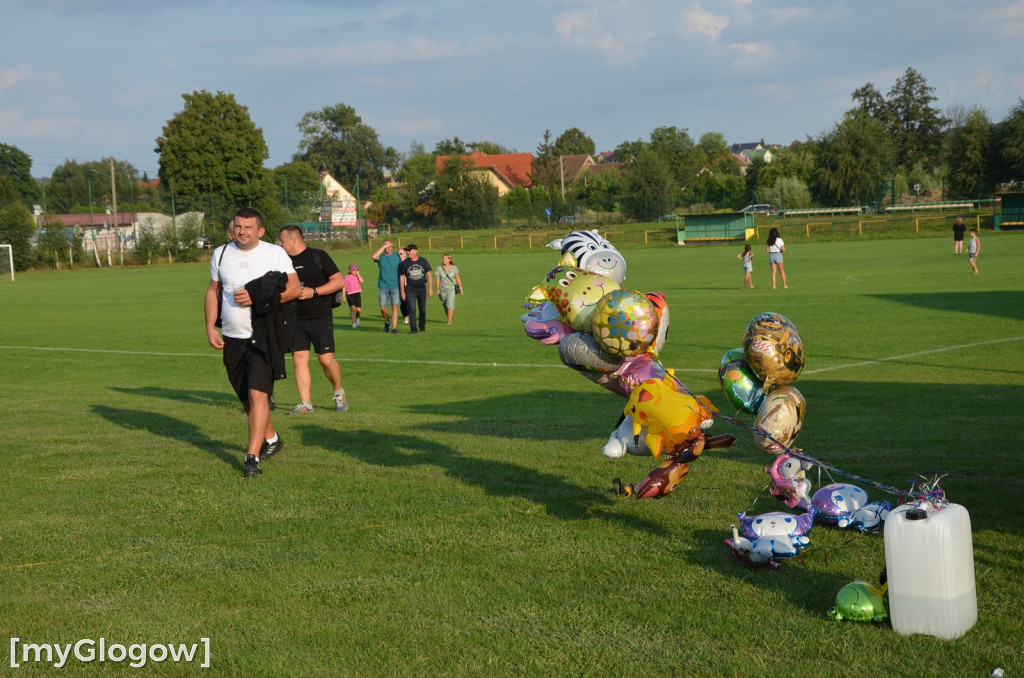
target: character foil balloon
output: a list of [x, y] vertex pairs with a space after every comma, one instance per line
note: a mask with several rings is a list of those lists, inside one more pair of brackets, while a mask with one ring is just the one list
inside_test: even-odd
[[770, 390], [773, 385], [791, 384], [797, 379], [804, 366], [804, 354], [802, 341], [796, 328], [786, 317], [770, 312], [757, 315], [749, 322], [744, 335], [743, 349], [749, 366], [762, 381], [765, 390]]
[[748, 364], [743, 349], [733, 349], [726, 352], [721, 359], [718, 373], [721, 386], [724, 393], [732, 404], [737, 408], [752, 414], [756, 413], [765, 396], [765, 392], [761, 385], [762, 381], [753, 371]]
[[758, 448], [769, 454], [777, 454], [791, 447], [800, 433], [803, 424], [806, 408], [806, 399], [794, 386], [780, 386], [768, 393], [759, 408], [754, 427], [761, 433], [755, 432], [753, 438]]

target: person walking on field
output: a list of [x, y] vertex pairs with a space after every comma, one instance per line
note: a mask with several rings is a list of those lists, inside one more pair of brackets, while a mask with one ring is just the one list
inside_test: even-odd
[[450, 254], [444, 253], [442, 260], [442, 265], [437, 269], [436, 284], [436, 291], [446, 311], [447, 319], [447, 324], [452, 325], [456, 295], [464, 293], [460, 273]]
[[787, 280], [784, 268], [783, 252], [785, 251], [785, 244], [779, 233], [778, 228], [771, 228], [769, 234], [766, 249], [771, 267], [772, 277], [772, 287], [776, 290], [776, 279], [777, 273], [781, 275], [784, 288], [788, 288]]
[[966, 230], [966, 225], [962, 217], [958, 216], [955, 220], [954, 224], [952, 228], [954, 235], [954, 255], [963, 254], [963, 243]]
[[[411, 333], [423, 332], [426, 328], [426, 299], [433, 295], [433, 283], [431, 266], [426, 259], [418, 255], [418, 247], [414, 244], [409, 244], [406, 248], [409, 257], [399, 265], [399, 288], [402, 299], [405, 303], [405, 310], [408, 315]], [[418, 304], [418, 331], [416, 312]]]
[[401, 304], [398, 275], [398, 268], [402, 261], [400, 255], [394, 251], [392, 241], [386, 239], [379, 249], [372, 255], [372, 259], [378, 264], [379, 272], [377, 284], [379, 292], [379, 304], [381, 313], [384, 319], [384, 333], [397, 334], [398, 309]]
[[973, 270], [974, 274], [978, 274], [978, 269], [976, 261], [980, 253], [980, 240], [978, 237], [976, 229], [970, 229], [970, 239], [968, 247], [969, 259], [969, 263]]
[[752, 248], [750, 244], [746, 244], [743, 253], [737, 254], [737, 258], [743, 262], [744, 277], [743, 288], [749, 287], [751, 289], [755, 289], [752, 280], [752, 258], [753, 260]]
[[319, 364], [333, 388], [334, 409], [340, 413], [348, 410], [348, 401], [341, 383], [341, 371], [335, 355], [332, 296], [343, 286], [343, 278], [332, 258], [324, 251], [306, 246], [301, 228], [295, 224], [283, 228], [279, 240], [291, 259], [301, 284], [292, 348], [293, 367], [300, 403], [287, 414], [294, 415], [311, 413], [314, 409], [311, 400], [310, 345], [316, 352]]
[[361, 313], [361, 286], [364, 281], [359, 270], [357, 265], [353, 263], [348, 266], [348, 273], [344, 278], [343, 297], [343, 301], [347, 302], [349, 307], [352, 327], [357, 329], [360, 325]]
[[[282, 304], [299, 297], [300, 285], [296, 272], [288, 255], [281, 247], [261, 240], [265, 233], [262, 217], [256, 209], [244, 208], [237, 212], [233, 221], [231, 241], [214, 251], [210, 265], [211, 279], [204, 296], [205, 324], [209, 343], [215, 349], [223, 351], [223, 363], [232, 387], [243, 406], [248, 418], [248, 447], [243, 466], [244, 478], [262, 473], [259, 463], [282, 450], [284, 446], [271, 421], [269, 404], [275, 380], [286, 378], [284, 356], [292, 327], [285, 321]], [[219, 318], [222, 331], [216, 330]]]

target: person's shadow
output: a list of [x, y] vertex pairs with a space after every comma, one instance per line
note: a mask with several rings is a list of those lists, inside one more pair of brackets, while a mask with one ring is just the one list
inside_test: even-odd
[[564, 520], [581, 520], [598, 519], [617, 524], [624, 528], [645, 531], [660, 537], [669, 536], [661, 525], [637, 517], [619, 514], [608, 510], [616, 500], [612, 489], [601, 491], [572, 484], [559, 476], [509, 462], [466, 456], [445, 445], [415, 436], [367, 430], [341, 431], [317, 425], [301, 425], [294, 428], [300, 434], [300, 444], [306, 447], [320, 447], [328, 451], [344, 454], [369, 464], [387, 468], [426, 466], [439, 467], [450, 477], [464, 483], [479, 487], [492, 496], [519, 497], [544, 507], [548, 514]]
[[239, 446], [226, 446], [223, 442], [211, 438], [203, 433], [195, 424], [159, 413], [139, 410], [114, 408], [102, 405], [92, 405], [93, 412], [113, 423], [129, 430], [141, 430], [155, 435], [189, 444], [220, 459], [234, 468], [242, 469], [243, 448]]

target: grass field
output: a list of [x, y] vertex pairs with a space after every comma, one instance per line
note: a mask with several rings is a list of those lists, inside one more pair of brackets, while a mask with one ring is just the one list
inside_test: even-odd
[[[761, 310], [785, 314], [804, 337], [807, 367], [797, 384], [809, 403], [799, 447], [839, 468], [898, 488], [921, 476], [942, 475], [947, 497], [971, 511], [979, 610], [978, 625], [957, 641], [896, 634], [889, 625], [833, 622], [826, 615], [840, 586], [858, 579], [874, 581], [884, 565], [883, 537], [814, 527], [808, 549], [776, 570], [754, 569], [731, 558], [724, 541], [738, 512], [780, 509], [765, 493], [767, 456], [756, 450], [748, 433], [718, 421], [711, 432], [738, 434], [736, 447], [705, 452], [676, 492], [660, 501], [617, 498], [610, 479], [641, 480], [653, 465], [649, 458], [606, 459], [600, 451], [625, 402], [561, 365], [556, 350], [525, 338], [519, 320], [521, 299], [558, 260], [551, 250], [519, 254], [455, 254], [467, 288], [449, 328], [435, 298], [426, 334], [385, 336], [371, 310], [357, 331], [337, 309], [339, 355], [351, 410], [333, 413], [328, 383], [314, 373], [314, 413], [298, 418], [283, 415], [297, 400], [293, 381], [278, 382], [276, 423], [287, 445], [257, 479], [241, 478], [247, 426], [202, 328], [201, 297], [209, 276], [207, 264], [20, 274], [15, 282], [0, 281], [0, 398], [3, 515], [0, 519], [0, 632], [23, 643], [194, 643], [209, 637], [211, 669], [151, 661], [140, 671], [148, 675], [323, 676], [760, 676], [986, 676], [998, 665], [1011, 677], [1023, 673], [1021, 480], [1024, 377], [1024, 235], [985, 233], [977, 276], [946, 238], [801, 244], [785, 253], [790, 290], [771, 290], [765, 254], [754, 259], [756, 290], [742, 290], [738, 247], [627, 249], [628, 287], [666, 292], [673, 326], [662, 358], [690, 388], [731, 413], [715, 375], [721, 354], [740, 345], [747, 321]], [[64, 673], [132, 673], [127, 663], [71, 662]], [[339, 263], [375, 270], [367, 253], [339, 255]], [[374, 280], [368, 275], [366, 298], [375, 305]], [[832, 481], [812, 472], [815, 488]], [[10, 675], [40, 670], [27, 663]]]

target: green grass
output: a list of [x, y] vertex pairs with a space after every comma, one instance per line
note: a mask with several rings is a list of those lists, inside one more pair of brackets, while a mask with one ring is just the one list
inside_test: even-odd
[[[733, 560], [723, 543], [737, 512], [778, 510], [778, 503], [762, 494], [768, 460], [746, 433], [719, 421], [712, 431], [738, 434], [735, 448], [705, 452], [676, 492], [661, 501], [618, 499], [610, 478], [638, 481], [653, 467], [648, 458], [605, 459], [600, 451], [625, 401], [560, 365], [556, 350], [525, 338], [519, 320], [521, 299], [558, 260], [551, 250], [517, 254], [455, 253], [467, 289], [448, 328], [435, 298], [426, 334], [384, 336], [372, 311], [357, 331], [338, 308], [337, 339], [351, 411], [335, 415], [327, 382], [316, 373], [313, 415], [284, 417], [297, 398], [293, 381], [279, 382], [275, 421], [288, 446], [254, 480], [241, 479], [246, 424], [202, 328], [201, 297], [209, 274], [206, 264], [25, 274], [0, 285], [0, 326], [3, 516], [0, 520], [0, 632], [35, 644], [105, 637], [110, 644], [211, 641], [212, 675], [479, 676], [752, 675], [982, 676], [1001, 665], [1009, 677], [1024, 670], [1021, 648], [1021, 449], [1024, 331], [1023, 236], [986, 233], [977, 277], [952, 250], [951, 238], [802, 244], [786, 250], [790, 289], [771, 291], [765, 254], [754, 259], [756, 290], [742, 290], [738, 247], [627, 249], [628, 287], [666, 292], [673, 324], [663, 359], [693, 389], [729, 412], [715, 374], [721, 354], [740, 345], [747, 320], [765, 309], [789, 316], [803, 336], [808, 366], [797, 384], [809, 402], [800, 447], [840, 469], [901, 488], [920, 475], [943, 474], [948, 497], [971, 511], [979, 610], [978, 624], [958, 641], [898, 635], [889, 626], [834, 622], [825, 616], [841, 586], [857, 579], [873, 581], [884, 565], [883, 538], [814, 527], [811, 547], [773, 572]], [[148, 663], [151, 675], [180, 675], [185, 667]], [[367, 252], [336, 257], [373, 271]], [[65, 673], [93, 672], [98, 666], [71, 663]], [[366, 299], [374, 306], [374, 280], [368, 275]]]

